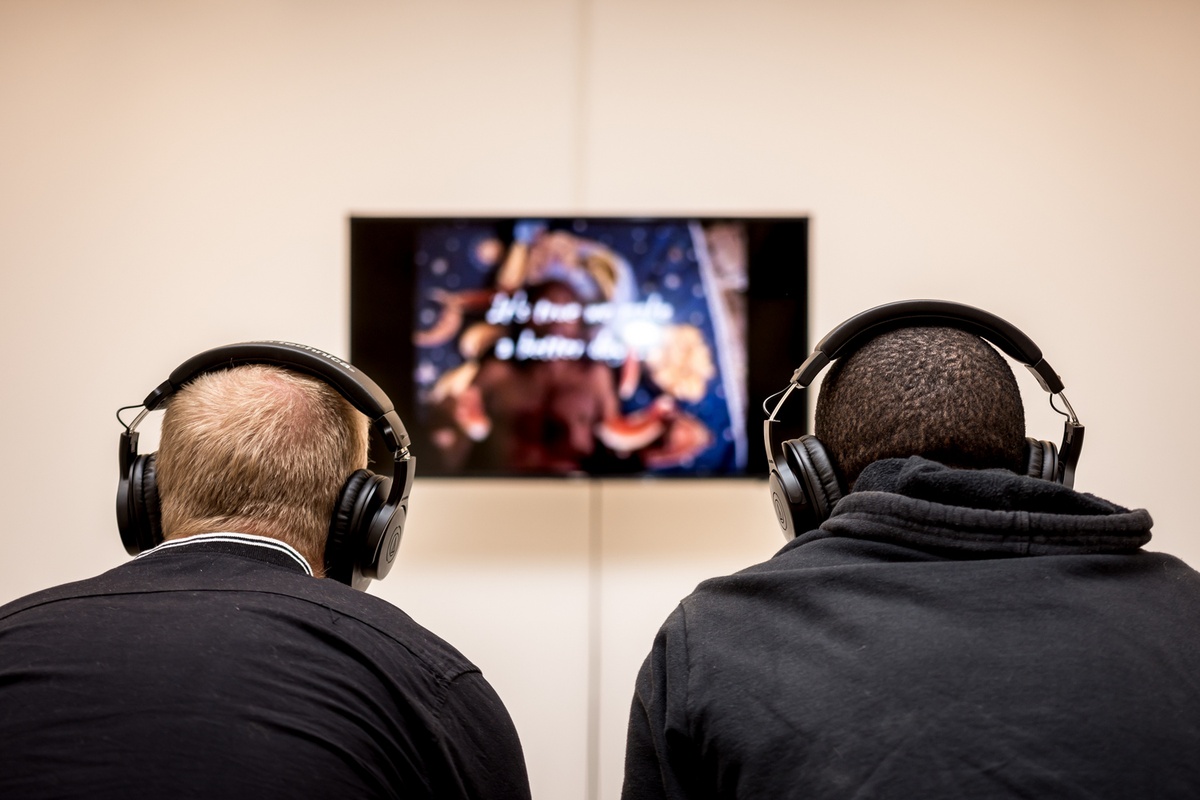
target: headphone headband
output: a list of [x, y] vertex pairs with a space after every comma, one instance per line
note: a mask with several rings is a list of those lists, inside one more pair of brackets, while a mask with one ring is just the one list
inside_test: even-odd
[[347, 362], [327, 352], [305, 345], [280, 341], [254, 341], [222, 346], [208, 350], [190, 358], [174, 370], [167, 379], [148, 395], [142, 404], [150, 411], [155, 410], [169, 397], [199, 375], [248, 364], [268, 364], [306, 373], [322, 380], [340, 393], [357, 409], [369, 418], [393, 454], [410, 447], [409, 437], [390, 399], [374, 381]]
[[887, 331], [905, 327], [953, 327], [968, 331], [990, 342], [1012, 358], [1029, 368], [1042, 387], [1052, 394], [1060, 394], [1064, 388], [1061, 378], [1043, 358], [1041, 350], [1031, 339], [1012, 324], [986, 311], [960, 303], [927, 299], [896, 302], [879, 306], [857, 314], [844, 322], [820, 340], [814, 351], [793, 374], [792, 382], [806, 388], [829, 362], [855, 351], [867, 340]]

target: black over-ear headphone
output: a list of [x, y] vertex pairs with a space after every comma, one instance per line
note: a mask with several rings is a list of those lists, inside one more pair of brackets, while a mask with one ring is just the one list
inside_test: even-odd
[[394, 458], [391, 477], [359, 469], [349, 476], [339, 495], [329, 529], [324, 565], [327, 576], [361, 590], [373, 579], [382, 579], [392, 568], [408, 510], [408, 500], [415, 472], [415, 458], [409, 454], [410, 439], [390, 399], [372, 380], [345, 361], [315, 348], [286, 342], [264, 341], [227, 345], [203, 352], [186, 361], [146, 397], [141, 411], [120, 437], [120, 476], [116, 503], [119, 532], [127, 552], [132, 556], [157, 546], [163, 539], [155, 474], [155, 454], [138, 455], [136, 426], [146, 414], [160, 407], [170, 396], [199, 375], [246, 364], [271, 364], [317, 377], [336, 390], [369, 419]]
[[1063, 381], [1042, 356], [1041, 350], [1015, 326], [992, 314], [967, 305], [937, 300], [915, 300], [887, 304], [862, 312], [839, 325], [818, 343], [815, 350], [794, 373], [790, 383], [764, 423], [764, 436], [769, 468], [769, 483], [776, 515], [786, 539], [819, 526], [829, 515], [846, 490], [822, 443], [813, 434], [780, 442], [775, 434], [778, 413], [794, 390], [807, 388], [828, 363], [851, 354], [874, 336], [896, 328], [926, 326], [955, 327], [978, 335], [1030, 369], [1052, 400], [1059, 396], [1068, 411], [1058, 411], [1067, 417], [1061, 448], [1048, 441], [1027, 439], [1028, 475], [1072, 487], [1085, 431], [1063, 393]]

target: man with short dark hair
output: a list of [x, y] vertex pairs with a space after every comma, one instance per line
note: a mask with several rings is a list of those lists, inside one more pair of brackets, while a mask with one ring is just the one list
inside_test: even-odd
[[974, 469], [1000, 468], [1019, 473], [1025, 471], [1026, 443], [1024, 411], [1018, 385], [1005, 359], [982, 339], [966, 331], [947, 327], [913, 327], [869, 340], [849, 358], [834, 361], [824, 379], [815, 418], [815, 434], [829, 452], [847, 486], [852, 488], [862, 470], [877, 460], [919, 455], [946, 465]]
[[328, 383], [276, 365], [255, 363], [203, 373], [171, 395], [164, 418], [156, 481], [138, 486], [147, 512], [161, 510], [163, 541], [126, 564], [90, 579], [42, 591], [0, 607], [0, 792], [4, 798], [415, 798], [529, 798], [528, 778], [518, 736], [504, 705], [479, 670], [458, 651], [386, 602], [324, 576], [341, 498], [367, 465], [368, 419]]
[[818, 400], [815, 431], [844, 490], [827, 521], [798, 535], [767, 562], [702, 583], [666, 620], [638, 677], [629, 728], [623, 798], [759, 798], [1200, 797], [1200, 575], [1174, 557], [1141, 550], [1150, 538], [1150, 516], [1026, 473], [1024, 422], [1018, 389], [1007, 363], [982, 339], [957, 327], [917, 326], [881, 332], [829, 369]]

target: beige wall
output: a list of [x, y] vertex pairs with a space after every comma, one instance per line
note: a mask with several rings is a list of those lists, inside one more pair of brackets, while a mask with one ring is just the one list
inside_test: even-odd
[[[884, 301], [927, 295], [983, 305], [1026, 330], [1058, 369], [1089, 434], [1077, 485], [1127, 505], [1149, 507], [1157, 521], [1154, 547], [1200, 563], [1190, 498], [1200, 431], [1195, 423], [1200, 291], [1200, 47], [1200, 6], [1189, 0], [950, 1], [626, 0], [439, 2], [276, 0], [5, 0], [0, 3], [0, 335], [7, 363], [0, 402], [6, 429], [0, 488], [7, 513], [0, 539], [0, 600], [117, 564], [124, 558], [113, 523], [118, 406], [138, 402], [182, 359], [217, 343], [276, 337], [347, 352], [347, 218], [351, 213], [458, 212], [810, 212], [814, 338], [854, 312]], [[659, 622], [698, 579], [767, 557], [780, 544], [761, 483], [467, 483], [419, 481], [399, 568], [373, 591], [400, 604], [478, 661], [506, 699], [522, 733], [538, 798], [612, 798], [619, 792], [623, 727], [634, 674]], [[1062, 424], [1027, 380], [1030, 433], [1056, 440]]]

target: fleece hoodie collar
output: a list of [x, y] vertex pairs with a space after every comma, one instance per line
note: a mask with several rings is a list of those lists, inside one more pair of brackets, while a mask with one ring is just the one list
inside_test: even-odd
[[916, 456], [906, 459], [887, 459], [870, 465], [861, 473], [854, 490], [840, 501], [822, 528], [824, 532], [860, 538], [882, 539], [926, 547], [950, 547], [968, 551], [1040, 555], [1048, 554], [1128, 552], [1144, 545], [1150, 540], [1151, 517], [1145, 509], [1129, 510], [1092, 495], [1080, 493], [1051, 482], [1022, 476], [1003, 470], [957, 470]]

